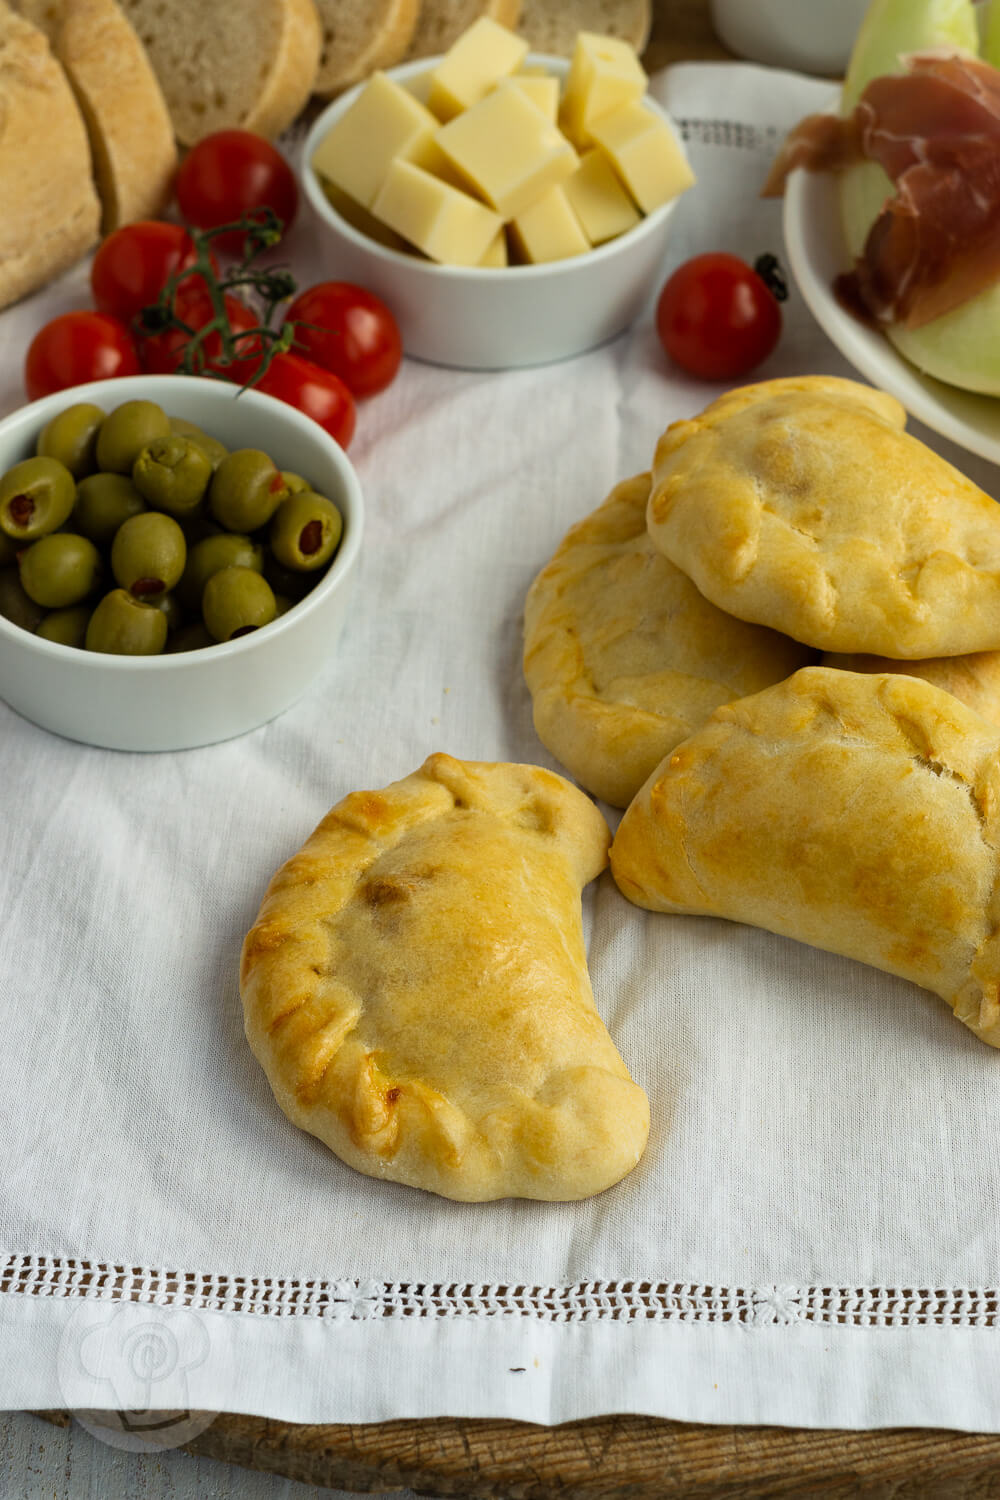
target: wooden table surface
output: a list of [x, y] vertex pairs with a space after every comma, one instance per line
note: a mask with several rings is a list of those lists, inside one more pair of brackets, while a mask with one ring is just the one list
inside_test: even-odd
[[[697, 1425], [637, 1416], [596, 1418], [549, 1428], [503, 1420], [439, 1419], [371, 1424], [306, 1425], [223, 1413], [198, 1439], [184, 1446], [186, 1451], [313, 1484], [364, 1493], [410, 1489], [434, 1496], [515, 1497], [519, 1500], [548, 1500], [552, 1497], [683, 1497], [688, 1500], [759, 1500], [769, 1497], [876, 1497], [880, 1500], [1000, 1500], [1000, 1436], [909, 1429], [862, 1432]], [[731, 56], [713, 34], [706, 0], [657, 0], [653, 27], [644, 59], [649, 72], [687, 58], [725, 59]], [[36, 1414], [63, 1426], [71, 1419], [63, 1411]]]

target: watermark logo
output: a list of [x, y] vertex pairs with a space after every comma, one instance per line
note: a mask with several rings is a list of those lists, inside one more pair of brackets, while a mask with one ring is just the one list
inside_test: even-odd
[[62, 1334], [58, 1354], [58, 1381], [66, 1405], [84, 1428], [109, 1445], [134, 1452], [158, 1452], [184, 1444], [208, 1429], [218, 1412], [191, 1408], [191, 1377], [207, 1360], [212, 1348], [205, 1324], [186, 1308], [153, 1307], [129, 1302], [116, 1303], [84, 1302], [74, 1311]]

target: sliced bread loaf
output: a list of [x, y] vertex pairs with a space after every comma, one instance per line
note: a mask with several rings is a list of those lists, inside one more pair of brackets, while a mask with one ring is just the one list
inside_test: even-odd
[[421, 0], [374, 0], [366, 5], [365, 0], [316, 0], [323, 34], [323, 42], [319, 68], [313, 91], [324, 97], [329, 97], [361, 81], [374, 71], [392, 67], [406, 55], [418, 21]]
[[652, 21], [652, 0], [524, 0], [517, 29], [530, 43], [532, 51], [571, 57], [577, 33], [583, 31], [612, 35], [627, 41], [641, 54], [649, 38]]
[[321, 50], [321, 27], [314, 0], [242, 0], [238, 6], [206, 0], [119, 0], [146, 49], [166, 100], [177, 139], [186, 146], [219, 129], [240, 127], [273, 139], [295, 119], [313, 91]]
[[83, 119], [64, 71], [53, 55], [44, 34], [0, 0], [0, 201], [8, 210], [0, 217], [0, 307], [6, 306], [46, 283], [78, 260], [99, 238], [100, 206], [93, 182], [90, 147]]
[[135, 30], [115, 0], [13, 0], [18, 10], [45, 30], [56, 56], [67, 72], [88, 129], [99, 196], [103, 206], [102, 230], [106, 234], [125, 223], [157, 216], [167, 205], [177, 161], [176, 143], [169, 113], [155, 74]]
[[512, 29], [517, 27], [522, 7], [522, 0], [422, 0], [419, 19], [411, 41], [408, 56], [412, 58], [437, 55], [446, 52], [464, 31], [483, 15]]

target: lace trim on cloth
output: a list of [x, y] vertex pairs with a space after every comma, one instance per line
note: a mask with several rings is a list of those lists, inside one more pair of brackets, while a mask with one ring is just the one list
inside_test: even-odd
[[258, 1315], [330, 1318], [337, 1321], [379, 1318], [518, 1317], [561, 1323], [598, 1321], [742, 1324], [747, 1326], [804, 1325], [903, 1328], [926, 1326], [1000, 1327], [1000, 1290], [949, 1288], [808, 1288], [781, 1285], [735, 1288], [641, 1280], [580, 1283], [572, 1286], [486, 1285], [474, 1283], [382, 1283], [369, 1280], [304, 1281], [157, 1270], [41, 1256], [10, 1257], [0, 1264], [0, 1294], [135, 1302]]

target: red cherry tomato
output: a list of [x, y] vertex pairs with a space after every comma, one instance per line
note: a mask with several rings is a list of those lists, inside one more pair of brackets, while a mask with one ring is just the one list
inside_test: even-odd
[[[175, 373], [181, 370], [184, 352], [190, 336], [182, 330], [174, 328], [163, 333], [138, 338], [137, 345], [142, 366], [147, 372], [159, 374]], [[181, 283], [173, 302], [175, 314], [194, 331], [201, 329], [214, 318], [214, 309], [208, 291], [193, 277], [190, 285]], [[251, 341], [245, 341], [237, 347], [242, 357], [236, 365], [226, 365], [221, 362], [223, 347], [219, 333], [214, 331], [206, 337], [202, 346], [205, 359], [204, 370], [242, 381], [256, 365], [255, 355], [258, 351], [245, 347]], [[244, 333], [258, 325], [253, 312], [235, 296], [226, 293], [224, 300], [231, 330], [236, 334]]]
[[656, 321], [659, 337], [665, 351], [684, 371], [707, 380], [729, 380], [750, 372], [772, 352], [780, 336], [782, 319], [779, 303], [761, 276], [739, 257], [721, 252], [698, 255], [680, 266], [665, 283], [657, 302]]
[[97, 308], [128, 322], [143, 308], [155, 302], [169, 277], [193, 263], [196, 257], [195, 247], [187, 231], [181, 226], [161, 221], [141, 221], [122, 226], [103, 241], [96, 252], [91, 270], [91, 287]]
[[286, 320], [303, 324], [296, 331], [296, 342], [307, 358], [338, 376], [357, 398], [371, 396], [389, 385], [397, 373], [402, 357], [402, 345], [398, 327], [392, 313], [380, 299], [364, 288], [347, 282], [327, 281], [303, 291], [292, 303], [285, 314]]
[[91, 381], [137, 374], [140, 368], [130, 331], [122, 321], [106, 313], [83, 310], [62, 314], [42, 326], [29, 345], [25, 359], [24, 382], [29, 399], [34, 400], [54, 392]]
[[286, 402], [314, 420], [346, 451], [354, 432], [356, 415], [355, 403], [350, 391], [336, 375], [293, 353], [279, 353], [273, 356], [267, 369], [254, 388]]
[[[199, 229], [213, 229], [264, 207], [271, 208], [287, 231], [296, 216], [298, 191], [294, 173], [282, 155], [267, 140], [246, 130], [230, 129], [212, 133], [193, 146], [179, 167], [175, 188], [178, 205], [185, 220]], [[244, 236], [236, 232], [213, 238], [213, 247], [241, 256]]]

